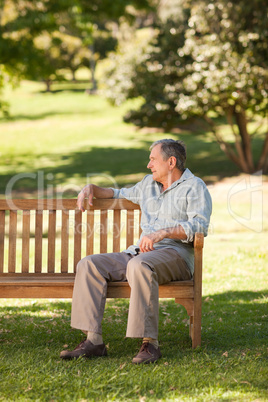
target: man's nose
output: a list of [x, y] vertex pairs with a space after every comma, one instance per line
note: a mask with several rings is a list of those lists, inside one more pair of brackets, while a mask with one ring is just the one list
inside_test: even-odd
[[151, 167], [151, 161], [147, 164], [147, 168], [150, 169]]

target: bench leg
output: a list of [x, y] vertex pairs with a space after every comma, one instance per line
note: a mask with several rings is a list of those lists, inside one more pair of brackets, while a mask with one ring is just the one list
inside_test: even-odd
[[193, 321], [194, 317], [192, 316], [190, 316], [189, 327], [189, 335], [192, 340], [193, 338]]
[[201, 315], [200, 317], [196, 316], [192, 317], [190, 317], [190, 327], [192, 342], [192, 347], [193, 349], [197, 347], [197, 346], [201, 346]]

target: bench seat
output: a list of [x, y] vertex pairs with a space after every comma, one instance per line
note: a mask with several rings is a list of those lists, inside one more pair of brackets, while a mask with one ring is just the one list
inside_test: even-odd
[[[0, 275], [0, 293], [2, 298], [72, 298], [73, 287], [74, 283], [74, 274], [29, 274], [4, 274]], [[176, 298], [179, 291], [180, 297], [184, 298], [193, 299], [193, 280], [188, 281], [176, 281], [163, 285], [159, 286], [159, 298]], [[127, 282], [108, 282], [107, 298], [130, 298], [130, 288]]]

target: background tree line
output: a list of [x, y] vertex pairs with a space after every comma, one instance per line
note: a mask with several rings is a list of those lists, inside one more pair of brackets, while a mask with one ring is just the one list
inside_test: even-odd
[[[265, 0], [219, 0], [215, 1], [203, 0], [114, 0], [93, 0], [89, 2], [84, 0], [41, 0], [36, 2], [21, 0], [0, 0], [0, 90], [9, 82], [14, 83], [23, 78], [45, 81], [48, 91], [53, 81], [64, 79], [67, 70], [71, 71], [73, 79], [77, 70], [83, 65], [91, 70], [91, 92], [97, 91], [95, 72], [99, 60], [108, 58], [102, 84], [106, 96], [116, 105], [128, 99], [140, 98], [140, 106], [126, 114], [124, 120], [139, 126], [159, 126], [168, 131], [196, 117], [204, 120], [226, 154], [243, 172], [252, 173], [258, 170], [267, 171], [268, 165], [267, 99], [268, 89], [267, 61], [268, 57], [268, 29], [267, 6]], [[259, 147], [257, 160], [253, 160], [252, 143], [254, 136], [263, 140]], [[231, 135], [221, 129], [223, 121], [229, 123]], [[0, 108], [5, 113], [8, 106], [0, 99]]]
[[0, 54], [1, 76], [5, 76], [15, 80], [22, 78], [27, 78], [35, 80], [44, 80], [49, 91], [51, 83], [56, 80], [64, 79], [64, 72], [70, 70], [74, 79], [77, 70], [83, 66], [87, 67], [91, 70], [91, 74], [93, 90], [96, 89], [95, 70], [97, 61], [104, 58], [109, 51], [116, 49], [118, 27], [121, 16], [130, 21], [132, 17], [130, 4], [137, 9], [141, 7], [150, 8], [146, 1], [136, 0], [125, 1], [119, 0], [112, 2], [108, 0], [93, 0], [89, 2], [84, 0], [42, 0], [38, 1], [18, 0], [0, 0]]

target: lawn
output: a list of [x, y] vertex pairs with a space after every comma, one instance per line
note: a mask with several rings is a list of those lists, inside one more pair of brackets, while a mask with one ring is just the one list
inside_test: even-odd
[[189, 159], [188, 167], [207, 181], [213, 200], [213, 212], [209, 236], [205, 241], [204, 258], [203, 295], [202, 346], [192, 351], [188, 332], [187, 315], [184, 308], [175, 304], [173, 300], [160, 300], [160, 327], [159, 340], [163, 357], [157, 364], [145, 366], [133, 366], [130, 361], [139, 348], [139, 341], [125, 338], [128, 302], [124, 300], [108, 300], [103, 326], [103, 335], [108, 348], [108, 358], [64, 362], [59, 359], [59, 353], [65, 347], [73, 348], [81, 339], [81, 333], [70, 328], [71, 300], [0, 300], [0, 400], [7, 401], [129, 401], [268, 401], [268, 322], [267, 243], [268, 221], [268, 177], [237, 175], [236, 167], [227, 161], [210, 134], [198, 129], [194, 136], [185, 130], [178, 134], [137, 131], [133, 126], [122, 123], [121, 116], [130, 105], [115, 109], [99, 96], [88, 96], [82, 91], [56, 89], [52, 94], [42, 93], [40, 84], [27, 82], [13, 93], [6, 93], [11, 103], [11, 118], [1, 121], [1, 141], [0, 192], [3, 198], [8, 184], [17, 175], [10, 195], [28, 197], [37, 196], [38, 182], [45, 195], [75, 196], [79, 188], [88, 180], [107, 185], [121, 185], [133, 183], [145, 174], [148, 157], [148, 148], [151, 142], [162, 137], [183, 138], [187, 144]]

